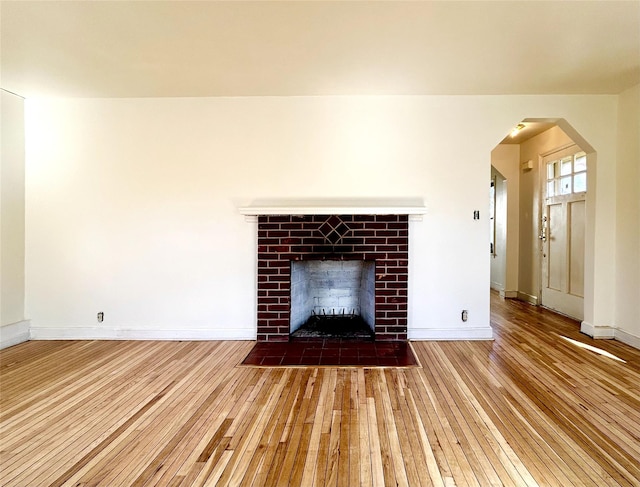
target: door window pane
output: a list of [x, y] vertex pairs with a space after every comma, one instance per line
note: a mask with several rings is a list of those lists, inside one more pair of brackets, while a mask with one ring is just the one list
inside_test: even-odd
[[547, 197], [551, 197], [555, 196], [555, 192], [554, 189], [555, 185], [555, 181], [548, 181], [547, 184]]
[[572, 177], [570, 176], [565, 176], [560, 179], [560, 194], [569, 194], [572, 192], [571, 187], [571, 183]]
[[586, 172], [582, 172], [582, 173], [577, 174], [574, 176], [573, 187], [573, 192], [577, 193], [580, 192], [584, 192], [587, 190], [586, 183]]
[[568, 158], [561, 161], [561, 175], [564, 176], [568, 175], [572, 173], [572, 158]]
[[586, 171], [586, 155], [583, 153], [577, 155], [574, 164], [574, 172]]
[[547, 165], [547, 179], [552, 180], [550, 179], [554, 179], [555, 175], [555, 162], [552, 162]]

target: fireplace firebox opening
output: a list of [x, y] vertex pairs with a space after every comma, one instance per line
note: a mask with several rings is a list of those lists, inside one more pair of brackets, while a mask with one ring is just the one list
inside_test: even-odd
[[375, 261], [316, 260], [308, 261], [293, 261], [291, 267], [290, 329], [292, 338], [323, 338], [373, 340], [375, 335]]

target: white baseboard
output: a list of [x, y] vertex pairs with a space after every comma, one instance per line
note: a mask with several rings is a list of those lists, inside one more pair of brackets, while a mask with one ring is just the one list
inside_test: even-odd
[[425, 328], [413, 329], [409, 328], [408, 333], [409, 340], [433, 340], [448, 341], [471, 340], [493, 340], [493, 332], [491, 326], [486, 327], [464, 328], [449, 328], [445, 329]]
[[640, 349], [640, 336], [634, 335], [618, 328], [615, 331], [615, 339], [619, 341], [637, 349]]
[[538, 297], [536, 296], [530, 295], [526, 293], [518, 291], [517, 294], [517, 299], [527, 302], [533, 305], [538, 305]]
[[0, 349], [2, 349], [30, 340], [30, 320], [24, 320], [22, 321], [10, 324], [0, 327]]
[[157, 340], [180, 341], [233, 340], [256, 340], [256, 327], [248, 328], [199, 329], [112, 329], [101, 327], [79, 327], [67, 328], [31, 327], [31, 340]]
[[615, 338], [615, 328], [608, 326], [596, 326], [592, 324], [582, 320], [581, 324], [580, 331], [585, 334], [595, 339], [611, 339]]
[[509, 290], [511, 291], [504, 290], [506, 291], [501, 291], [500, 295], [505, 298], [512, 299], [517, 299], [518, 297], [518, 291]]

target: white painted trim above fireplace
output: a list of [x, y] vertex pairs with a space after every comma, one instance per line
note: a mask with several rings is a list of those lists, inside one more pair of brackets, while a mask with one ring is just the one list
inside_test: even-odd
[[414, 199], [332, 199], [328, 200], [257, 200], [247, 206], [239, 207], [239, 212], [246, 217], [248, 221], [256, 221], [252, 218], [261, 215], [384, 215], [409, 215], [411, 221], [420, 221], [426, 212], [426, 208], [421, 201]]

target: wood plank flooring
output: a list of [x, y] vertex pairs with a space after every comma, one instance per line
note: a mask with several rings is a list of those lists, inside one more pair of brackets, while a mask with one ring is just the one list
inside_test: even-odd
[[[0, 486], [21, 486], [317, 486], [636, 486], [640, 486], [640, 352], [615, 341], [594, 341], [578, 333], [578, 323], [522, 303], [502, 300], [492, 295], [492, 319], [496, 340], [483, 342], [413, 342], [413, 346], [423, 368], [253, 368], [238, 365], [252, 348], [253, 342], [121, 342], [105, 341], [29, 342], [0, 351]], [[620, 361], [582, 348], [562, 336], [606, 350]]]

